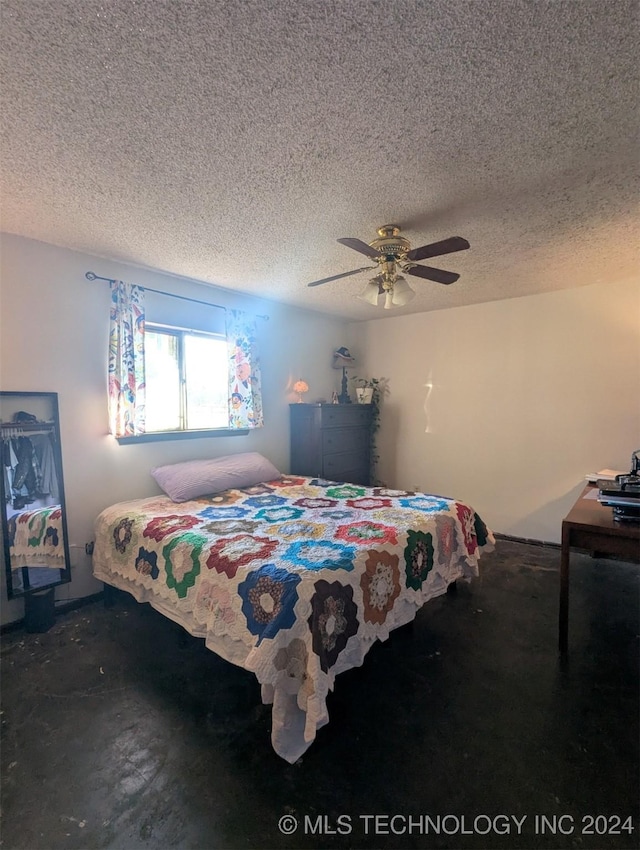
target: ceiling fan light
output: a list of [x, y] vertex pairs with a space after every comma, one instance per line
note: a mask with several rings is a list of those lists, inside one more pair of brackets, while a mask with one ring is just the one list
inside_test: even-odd
[[410, 302], [415, 296], [415, 292], [403, 277], [398, 277], [393, 285], [392, 300], [393, 306], [404, 306]]
[[379, 285], [376, 279], [367, 283], [364, 290], [357, 296], [359, 299], [377, 307], [379, 294]]

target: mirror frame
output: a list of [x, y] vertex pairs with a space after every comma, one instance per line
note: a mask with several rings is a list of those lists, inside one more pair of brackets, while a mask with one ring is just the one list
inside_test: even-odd
[[[49, 404], [51, 413], [53, 458], [57, 480], [61, 517], [62, 541], [64, 556], [64, 567], [54, 568], [59, 575], [55, 581], [30, 587], [28, 570], [39, 565], [15, 567], [11, 567], [11, 548], [9, 544], [9, 533], [4, 471], [0, 476], [1, 522], [8, 599], [19, 599], [71, 581], [71, 566], [62, 462], [58, 400], [58, 394], [54, 392], [10, 391], [0, 391], [0, 403], [5, 399], [13, 398], [17, 400], [42, 399]], [[22, 571], [23, 588], [15, 589], [13, 575], [16, 569]], [[4, 437], [0, 432], [0, 442], [4, 448]], [[25, 427], [24, 435], [28, 436], [29, 427]], [[13, 426], [12, 421], [0, 424]]]

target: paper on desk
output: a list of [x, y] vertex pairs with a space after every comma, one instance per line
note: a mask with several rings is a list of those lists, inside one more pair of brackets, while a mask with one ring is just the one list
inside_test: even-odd
[[629, 474], [623, 471], [604, 469], [596, 473], [590, 473], [585, 476], [586, 480], [594, 484], [598, 479], [614, 481], [617, 475]]
[[589, 490], [584, 496], [583, 498], [586, 499], [597, 500], [599, 493], [600, 492], [596, 489], [592, 489], [594, 490]]

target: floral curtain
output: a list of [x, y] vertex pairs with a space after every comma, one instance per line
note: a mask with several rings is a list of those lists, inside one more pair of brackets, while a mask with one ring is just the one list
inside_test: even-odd
[[134, 436], [145, 432], [145, 378], [144, 355], [144, 288], [114, 280], [111, 284], [111, 301], [108, 369], [108, 399], [110, 432], [117, 437]]
[[255, 321], [253, 317], [237, 310], [228, 310], [226, 316], [226, 329], [229, 363], [229, 429], [251, 429], [263, 426], [262, 395], [262, 386], [259, 359], [256, 344], [256, 332]]

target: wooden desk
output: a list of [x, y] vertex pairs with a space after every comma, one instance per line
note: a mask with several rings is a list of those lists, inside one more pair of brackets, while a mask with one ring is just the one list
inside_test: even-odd
[[594, 497], [597, 491], [597, 486], [589, 484], [585, 488], [562, 524], [561, 564], [560, 573], [559, 640], [560, 653], [566, 654], [568, 645], [569, 570], [570, 552], [572, 548], [584, 549], [599, 557], [620, 556], [629, 560], [640, 560], [640, 524], [615, 521], [613, 517], [612, 508], [604, 506]]

